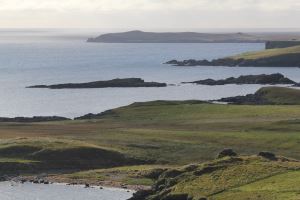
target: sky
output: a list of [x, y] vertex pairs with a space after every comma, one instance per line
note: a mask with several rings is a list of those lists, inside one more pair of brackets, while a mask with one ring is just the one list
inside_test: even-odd
[[230, 29], [273, 28], [300, 28], [300, 0], [0, 0], [0, 28], [87, 28], [110, 29], [134, 29], [145, 30], [164, 29], [185, 30], [208, 29]]

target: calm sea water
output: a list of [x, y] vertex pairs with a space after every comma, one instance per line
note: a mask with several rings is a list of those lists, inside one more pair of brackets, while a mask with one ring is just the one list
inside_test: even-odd
[[3, 200], [124, 200], [130, 198], [132, 195], [132, 191], [128, 192], [126, 190], [105, 188], [101, 190], [98, 187], [94, 188], [85, 188], [82, 186], [68, 186], [60, 184], [55, 184], [47, 185], [27, 183], [23, 184], [12, 184], [9, 182], [0, 182], [0, 199]]
[[166, 88], [116, 88], [94, 89], [62, 90], [34, 89], [25, 89], [28, 85], [105, 80], [116, 78], [123, 78], [136, 77], [151, 81], [165, 82], [171, 84], [178, 84], [183, 81], [193, 81], [208, 78], [216, 79], [242, 75], [267, 73], [266, 74], [279, 72], [300, 83], [300, 68], [252, 68], [208, 67], [174, 67], [161, 64], [171, 59], [212, 59], [249, 51], [260, 50], [264, 48], [264, 44], [98, 44], [86, 43], [84, 39], [97, 34], [90, 32], [76, 32], [76, 30], [65, 32], [54, 30], [33, 31], [27, 30], [1, 30], [0, 35], [0, 116], [10, 117], [21, 116], [42, 116], [57, 115], [69, 117], [79, 116], [88, 113], [98, 113], [108, 109], [114, 108], [136, 102], [155, 100], [182, 100], [193, 99], [206, 100], [237, 95], [242, 95], [255, 92], [261, 85], [248, 85], [206, 86], [188, 85], [170, 86]]

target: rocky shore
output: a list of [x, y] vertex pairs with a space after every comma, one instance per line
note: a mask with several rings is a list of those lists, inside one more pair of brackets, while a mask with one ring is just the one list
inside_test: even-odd
[[62, 179], [59, 175], [55, 175], [41, 174], [43, 175], [22, 176], [10, 177], [6, 177], [2, 179], [0, 179], [1, 182], [6, 181], [14, 182], [24, 184], [24, 183], [41, 184], [47, 185], [52, 184], [63, 184], [72, 186], [79, 185], [84, 186], [82, 187], [88, 188], [99, 187], [99, 189], [104, 189], [104, 187], [110, 188], [114, 188], [127, 189], [129, 193], [132, 189], [134, 191], [147, 190], [151, 188], [150, 186], [136, 185], [129, 185], [117, 182], [111, 181], [95, 181], [87, 179], [83, 180], [74, 180], [63, 178]]
[[140, 78], [126, 78], [122, 79], [116, 79], [104, 81], [98, 81], [83, 83], [67, 83], [63, 84], [45, 85], [37, 85], [26, 87], [29, 88], [39, 88], [58, 89], [74, 89], [95, 88], [99, 88], [118, 87], [122, 88], [129, 87], [166, 87], [167, 85], [166, 83], [150, 82], [146, 82], [142, 79]]
[[218, 80], [208, 79], [190, 82], [182, 82], [185, 83], [193, 83], [203, 85], [210, 85], [212, 86], [217, 85], [236, 84], [268, 84], [272, 85], [279, 84], [295, 84], [297, 83], [289, 79], [283, 75], [278, 73], [274, 74], [267, 75], [265, 74], [255, 75], [249, 75], [241, 76], [237, 78], [232, 77], [225, 79]]

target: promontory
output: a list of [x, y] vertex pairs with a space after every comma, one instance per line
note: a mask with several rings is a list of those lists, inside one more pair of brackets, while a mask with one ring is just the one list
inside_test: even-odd
[[238, 67], [236, 66], [245, 67], [300, 67], [300, 46], [292, 46], [294, 47], [283, 48], [269, 49], [261, 51], [255, 52], [251, 52], [238, 55], [224, 58], [216, 59], [210, 61], [206, 60], [195, 60], [193, 59], [181, 61], [173, 60], [167, 62], [164, 64], [168, 64], [176, 66], [221, 66]]

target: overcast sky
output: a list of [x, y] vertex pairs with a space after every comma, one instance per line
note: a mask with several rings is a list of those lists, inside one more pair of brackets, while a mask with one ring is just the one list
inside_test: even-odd
[[95, 28], [108, 29], [112, 28], [125, 29], [179, 29], [192, 30], [196, 29], [227, 28], [300, 28], [300, 0], [0, 0], [0, 28]]

